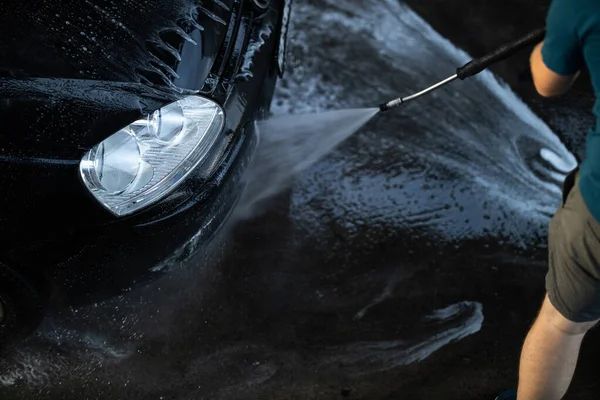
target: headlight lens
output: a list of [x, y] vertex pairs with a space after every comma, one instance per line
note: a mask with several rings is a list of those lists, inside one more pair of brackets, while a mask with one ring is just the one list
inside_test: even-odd
[[[84, 184], [101, 204], [114, 214], [120, 216], [130, 214], [159, 200], [172, 191], [191, 171], [210, 158], [224, 125], [224, 114], [221, 108], [211, 100], [196, 96], [189, 96], [166, 106], [122, 129], [94, 147], [85, 155], [80, 164], [80, 171]], [[210, 163], [203, 171], [206, 177], [213, 172], [216, 163]]]
[[97, 146], [94, 152], [89, 154], [96, 164], [94, 170], [101, 186], [110, 194], [118, 194], [127, 188], [137, 176], [141, 160], [139, 147], [134, 137], [124, 130], [121, 130]]

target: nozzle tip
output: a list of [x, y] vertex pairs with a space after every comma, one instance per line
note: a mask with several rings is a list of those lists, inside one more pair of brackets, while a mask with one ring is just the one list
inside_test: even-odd
[[379, 108], [381, 112], [384, 112], [390, 109], [389, 105], [387, 104], [389, 103], [384, 103], [380, 105], [379, 104]]

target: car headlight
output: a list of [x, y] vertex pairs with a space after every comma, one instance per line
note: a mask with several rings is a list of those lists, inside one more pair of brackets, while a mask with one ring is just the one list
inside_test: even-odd
[[[168, 105], [125, 127], [91, 149], [80, 162], [80, 173], [85, 186], [102, 205], [117, 216], [127, 215], [158, 201], [169, 193], [194, 169], [211, 158], [212, 152], [223, 128], [225, 119], [223, 111], [214, 101], [198, 96], [189, 96]], [[213, 163], [202, 171], [208, 176], [214, 168]]]

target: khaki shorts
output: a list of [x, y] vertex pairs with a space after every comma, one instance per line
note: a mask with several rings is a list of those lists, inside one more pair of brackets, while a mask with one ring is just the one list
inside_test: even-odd
[[563, 200], [552, 218], [549, 228], [548, 244], [549, 248], [549, 270], [546, 277], [546, 288], [551, 303], [564, 317], [574, 322], [588, 322], [600, 319], [600, 223], [592, 216], [584, 202], [579, 189], [579, 172], [577, 168], [569, 174], [565, 181], [563, 188]]

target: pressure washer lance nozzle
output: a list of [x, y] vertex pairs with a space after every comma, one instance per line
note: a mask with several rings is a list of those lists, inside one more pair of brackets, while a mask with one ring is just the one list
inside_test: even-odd
[[383, 104], [379, 105], [380, 111], [384, 112], [390, 109], [395, 108], [403, 104], [408, 101], [418, 98], [447, 84], [459, 78], [458, 74], [455, 74], [433, 85], [432, 86], [412, 95], [403, 98], [399, 98]]
[[400, 99], [393, 100], [387, 103], [384, 103], [379, 106], [380, 111], [383, 112], [387, 111], [400, 105], [403, 104], [404, 100], [402, 98], [398, 98]]

